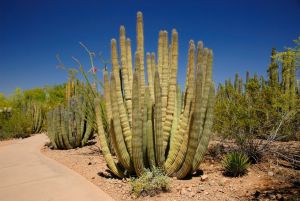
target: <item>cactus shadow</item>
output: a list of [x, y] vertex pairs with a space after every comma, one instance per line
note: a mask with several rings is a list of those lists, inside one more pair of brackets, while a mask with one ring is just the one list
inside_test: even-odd
[[203, 175], [204, 174], [203, 170], [197, 169], [199, 170], [195, 170], [197, 171], [192, 174], [189, 174], [184, 178], [181, 180], [190, 180], [195, 177], [199, 177]]
[[96, 144], [98, 142], [94, 141], [88, 141], [85, 146], [91, 146]]
[[112, 173], [109, 169], [104, 170], [106, 171], [101, 171], [97, 173], [98, 176], [108, 179], [121, 179], [119, 178]]
[[267, 187], [265, 188], [256, 190], [256, 192], [252, 194], [251, 200], [255, 201], [264, 200], [268, 200], [273, 198], [276, 197], [276, 200], [285, 200], [298, 201], [300, 197], [300, 180], [294, 180], [296, 181], [291, 181], [289, 185], [287, 186], [282, 186], [284, 187], [278, 186]]
[[200, 169], [196, 170], [196, 172], [191, 175], [194, 177], [198, 177], [203, 175], [204, 173], [204, 171]]

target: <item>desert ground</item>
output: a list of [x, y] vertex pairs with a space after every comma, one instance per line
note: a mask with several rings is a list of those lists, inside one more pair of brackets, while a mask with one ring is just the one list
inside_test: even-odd
[[[225, 200], [229, 201], [238, 200], [300, 200], [300, 171], [292, 168], [291, 164], [274, 156], [270, 155], [264, 157], [263, 161], [250, 167], [247, 175], [235, 178], [223, 176], [221, 163], [222, 153], [233, 146], [231, 142], [222, 142], [218, 140], [211, 141], [208, 152], [204, 161], [199, 168], [199, 174], [185, 180], [178, 180], [172, 177], [171, 189], [169, 192], [161, 193], [153, 197], [148, 196], [136, 198], [131, 192], [130, 178], [121, 180], [112, 177], [106, 165], [104, 158], [101, 154], [101, 150], [98, 141], [94, 140], [95, 144], [80, 148], [68, 150], [52, 150], [45, 146], [41, 150], [43, 154], [61, 163], [80, 174], [107, 193], [116, 200], [141, 200], [162, 201], [167, 200], [171, 201], [190, 200]], [[275, 142], [273, 149], [289, 148], [291, 150], [295, 150], [300, 146], [300, 142]]]

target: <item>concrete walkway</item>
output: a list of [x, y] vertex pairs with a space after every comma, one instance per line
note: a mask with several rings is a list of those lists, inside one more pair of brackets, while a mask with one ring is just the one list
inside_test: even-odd
[[0, 200], [3, 201], [107, 201], [114, 200], [97, 187], [75, 172], [60, 164], [53, 160], [48, 158], [40, 153], [40, 149], [47, 141], [47, 136], [41, 134], [19, 141], [15, 144], [7, 145], [0, 148]]

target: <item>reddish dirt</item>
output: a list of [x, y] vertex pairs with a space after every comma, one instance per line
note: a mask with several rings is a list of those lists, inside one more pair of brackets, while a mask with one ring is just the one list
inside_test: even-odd
[[[122, 180], [111, 178], [106, 178], [100, 175], [107, 170], [106, 164], [104, 158], [100, 153], [99, 145], [97, 144], [76, 149], [68, 150], [52, 150], [45, 146], [41, 151], [49, 157], [56, 160], [77, 172], [102, 189], [116, 200], [145, 200], [158, 201], [201, 200], [205, 201], [222, 200], [232, 201], [243, 200], [300, 200], [300, 171], [289, 168], [290, 167], [280, 165], [279, 161], [269, 157], [262, 162], [251, 166], [246, 176], [235, 178], [227, 177], [222, 174], [222, 168], [219, 157], [215, 157], [212, 152], [208, 152], [205, 161], [199, 166], [205, 175], [195, 176], [191, 179], [185, 180], [179, 180], [172, 178], [171, 191], [157, 195], [153, 197], [148, 196], [136, 198], [132, 195], [129, 180]], [[210, 144], [210, 151], [215, 146], [216, 142]], [[297, 146], [300, 146], [300, 142], [297, 142]]]

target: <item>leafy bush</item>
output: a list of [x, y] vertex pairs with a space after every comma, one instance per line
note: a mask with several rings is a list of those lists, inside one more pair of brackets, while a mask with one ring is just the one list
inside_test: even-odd
[[[285, 56], [283, 61], [279, 62], [281, 65], [280, 69], [277, 61], [273, 59], [268, 70], [269, 77], [266, 82], [262, 75], [259, 80], [257, 73], [252, 77], [247, 73], [246, 82], [243, 82], [241, 77], [237, 74], [233, 85], [230, 80], [227, 80], [224, 85], [220, 85], [218, 89], [215, 107], [215, 114], [214, 131], [224, 137], [228, 137], [235, 140], [240, 147], [244, 148], [245, 143], [253, 142], [253, 139], [268, 139], [270, 135], [274, 134], [276, 129], [276, 140], [300, 140], [300, 94], [297, 92], [295, 84], [296, 76], [295, 68], [292, 56]], [[276, 54], [276, 50], [272, 50], [272, 57]], [[294, 115], [288, 115], [290, 113], [294, 113]], [[288, 120], [284, 117], [289, 116]], [[252, 143], [250, 147], [254, 147]], [[283, 123], [281, 121], [285, 119]], [[281, 126], [277, 129], [281, 123]]]
[[13, 111], [13, 109], [9, 112], [4, 111], [0, 112], [0, 140], [8, 139], [13, 138], [22, 138], [29, 137], [30, 124], [30, 120], [23, 114], [18, 110]]
[[147, 170], [138, 178], [135, 178], [131, 180], [132, 192], [137, 196], [146, 196], [148, 195], [153, 196], [163, 191], [168, 191], [170, 187], [170, 178], [164, 174], [162, 170], [158, 168], [154, 168], [153, 171]]
[[222, 161], [222, 165], [223, 165], [225, 171], [224, 174], [230, 176], [236, 177], [244, 175], [246, 173], [249, 166], [250, 165], [248, 157], [244, 153], [240, 152], [233, 152], [227, 154]]

